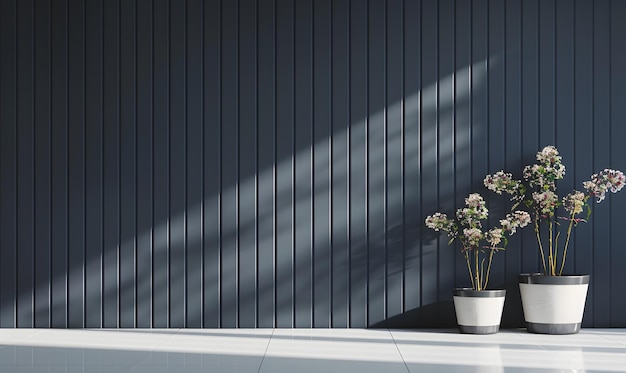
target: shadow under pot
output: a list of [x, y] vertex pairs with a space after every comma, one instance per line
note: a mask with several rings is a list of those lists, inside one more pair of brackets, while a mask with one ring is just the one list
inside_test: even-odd
[[519, 275], [519, 283], [524, 315], [528, 332], [543, 334], [574, 334], [579, 332], [581, 327], [590, 275], [576, 275], [548, 276], [536, 273]]
[[493, 334], [499, 331], [501, 319], [505, 298], [506, 290], [485, 290], [477, 291], [470, 288], [456, 288], [453, 292], [453, 297], [457, 321], [461, 333], [472, 334]]

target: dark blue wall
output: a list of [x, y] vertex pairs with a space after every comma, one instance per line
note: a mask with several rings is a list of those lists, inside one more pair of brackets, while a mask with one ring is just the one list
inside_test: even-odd
[[[518, 174], [541, 147], [554, 143], [563, 154], [568, 173], [560, 188], [568, 190], [604, 166], [626, 170], [623, 148], [626, 137], [626, 1], [309, 0], [113, 0], [0, 1], [0, 327], [297, 327], [454, 326], [451, 288], [468, 284], [462, 257], [422, 225], [425, 216], [438, 210], [452, 211], [470, 191], [484, 192], [482, 176], [504, 167]], [[595, 209], [591, 223], [578, 227], [567, 271], [593, 274], [584, 326], [626, 326], [626, 254], [620, 233], [625, 226], [626, 195], [617, 195]], [[509, 290], [503, 324], [516, 327], [523, 323], [516, 274], [538, 269], [538, 255], [531, 231], [513, 238], [506, 252], [495, 259], [491, 285]], [[505, 213], [504, 201], [492, 196], [490, 206], [495, 213]]]

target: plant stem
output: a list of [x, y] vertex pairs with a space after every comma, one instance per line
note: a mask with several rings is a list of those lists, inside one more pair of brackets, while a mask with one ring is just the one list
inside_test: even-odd
[[469, 255], [467, 250], [465, 250], [464, 254], [465, 256], [469, 274], [473, 290], [474, 289], [476, 289], [472, 272]]
[[553, 221], [549, 219], [549, 259], [550, 275], [553, 276], [555, 275], [555, 259], [553, 255]]
[[559, 275], [563, 275], [562, 274], [564, 267], [567, 251], [571, 233], [574, 222], [574, 219], [575, 213], [572, 213], [570, 218], [570, 222], [568, 226], [566, 241], [563, 254]]
[[537, 217], [534, 221], [536, 237], [538, 242], [539, 247], [544, 271], [544, 274], [548, 274], [546, 267], [546, 264], [544, 252], [540, 236], [538, 220]]
[[494, 251], [492, 248], [489, 255], [488, 265], [486, 273], [485, 278], [484, 288], [486, 288], [489, 280], [490, 270], [492, 262], [492, 259]]
[[479, 291], [482, 290], [481, 285], [479, 270], [479, 254], [477, 248], [475, 251], [475, 273], [477, 290]]

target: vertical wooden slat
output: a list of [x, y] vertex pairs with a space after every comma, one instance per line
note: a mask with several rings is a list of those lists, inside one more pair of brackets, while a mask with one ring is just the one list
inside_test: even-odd
[[350, 304], [349, 327], [367, 327], [367, 297], [368, 293], [367, 274], [368, 258], [367, 239], [368, 235], [367, 192], [367, 127], [368, 119], [367, 115], [368, 93], [367, 81], [368, 73], [368, 52], [367, 47], [368, 13], [367, 8], [355, 2], [350, 2], [350, 127], [349, 146], [350, 152], [349, 177], [350, 193], [349, 199], [350, 209], [350, 223], [349, 233], [350, 251], [349, 255], [350, 265]]
[[330, 167], [331, 171], [331, 239], [332, 262], [331, 267], [331, 327], [347, 327], [349, 323], [350, 279], [349, 264], [349, 234], [349, 204], [350, 190], [349, 186], [350, 144], [350, 60], [350, 1], [332, 1], [332, 22], [330, 26], [332, 30], [330, 58], [332, 63], [331, 72], [331, 78], [332, 99], [330, 103], [332, 116], [331, 120], [332, 130]]
[[[519, 170], [522, 154], [521, 136], [522, 132], [522, 56], [521, 52], [522, 42], [522, 24], [520, 15], [522, 11], [522, 0], [506, 2], [505, 11], [505, 44], [507, 52], [504, 57], [505, 81], [505, 121], [505, 132], [504, 147], [505, 153], [504, 168], [515, 173], [516, 177], [520, 175]], [[509, 299], [513, 299], [513, 302], [506, 302], [502, 321], [504, 325], [518, 325], [523, 316], [519, 301], [519, 288], [516, 274], [521, 272], [522, 243], [520, 231], [508, 238], [508, 249], [504, 252], [505, 270], [505, 285]], [[499, 196], [495, 198], [492, 194], [491, 199], [503, 204], [505, 198]], [[497, 172], [496, 167], [491, 167], [490, 172]], [[506, 211], [500, 210], [499, 217]]]
[[[421, 155], [420, 122], [421, 64], [421, 1], [405, 1], [404, 14], [404, 43], [403, 47], [404, 57], [404, 129], [404, 152], [403, 156], [405, 193], [404, 212], [405, 235], [404, 240], [404, 256], [403, 263], [405, 272], [404, 305], [405, 310], [409, 311], [417, 308], [421, 303], [421, 233], [425, 229], [422, 218], [420, 197], [421, 191], [420, 186], [421, 169], [420, 171]], [[425, 208], [422, 212], [429, 213]]]
[[299, 0], [294, 2], [295, 9], [294, 14], [295, 23], [294, 38], [295, 45], [294, 50], [294, 146], [294, 217], [294, 251], [295, 317], [295, 327], [312, 327], [312, 302], [313, 292], [312, 275], [313, 239], [312, 235], [313, 219], [312, 191], [313, 159], [312, 139], [314, 114], [312, 105], [313, 93], [312, 71], [313, 61], [313, 23], [312, 0]]
[[[621, 15], [626, 14], [626, 3], [613, 1], [610, 10], [611, 15], [610, 22], [611, 27], [610, 42], [611, 58], [609, 70], [611, 75], [611, 97], [610, 102], [611, 112], [609, 132], [611, 137], [610, 150], [610, 167], [624, 171], [626, 167], [626, 163], [623, 156], [623, 143], [626, 138], [626, 129], [623, 125], [623, 120], [626, 116], [626, 104], [623, 90], [626, 85], [626, 71], [621, 67], [626, 66], [626, 52], [620, 41], [626, 37], [626, 25], [621, 20]], [[626, 276], [620, 263], [626, 262], [626, 254], [621, 245], [619, 232], [623, 229], [623, 212], [626, 208], [626, 196], [618, 194], [609, 198], [611, 205], [601, 207], [610, 209], [610, 235], [609, 245], [611, 251], [610, 286], [611, 290], [609, 308], [611, 309], [610, 320], [610, 326], [626, 326], [626, 313], [619, 311], [626, 309], [626, 298], [621, 295], [619, 284], [626, 283]]]
[[102, 157], [103, 149], [102, 139], [103, 135], [103, 99], [102, 92], [103, 66], [102, 43], [103, 39], [102, 16], [102, 2], [94, 1], [86, 4], [85, 17], [86, 26], [85, 33], [86, 37], [85, 44], [85, 89], [87, 93], [85, 97], [85, 112], [86, 116], [85, 137], [85, 155], [86, 159], [85, 170], [86, 195], [85, 208], [85, 326], [91, 328], [102, 327], [102, 302], [103, 234], [102, 230], [103, 224], [102, 212], [103, 208], [103, 161]]
[[276, 178], [275, 182], [276, 210], [276, 255], [275, 259], [276, 273], [275, 277], [276, 307], [276, 327], [293, 327], [294, 313], [294, 275], [293, 270], [294, 226], [294, 191], [293, 187], [294, 173], [293, 167], [294, 157], [294, 21], [294, 3], [290, 0], [277, 0], [276, 5], [276, 130]]
[[85, 70], [84, 43], [84, 3], [74, 0], [68, 3], [68, 49], [69, 53], [68, 60], [68, 157], [69, 187], [68, 246], [68, 327], [84, 327], [84, 299], [85, 221], [85, 151], [84, 147], [85, 123], [85, 91], [84, 74]]
[[169, 76], [170, 67], [169, 62], [169, 1], [165, 0], [154, 1], [153, 22], [155, 26], [153, 30], [153, 67], [154, 71], [153, 112], [154, 117], [153, 134], [153, 160], [154, 166], [153, 185], [154, 191], [153, 214], [153, 269], [154, 273], [152, 287], [153, 327], [165, 328], [169, 326], [169, 302], [170, 290], [168, 286], [169, 282], [169, 251], [170, 247], [169, 226], [169, 178], [170, 169], [169, 160], [170, 145], [169, 138], [169, 97], [170, 93]]
[[[421, 159], [420, 166], [421, 185], [420, 183], [422, 215], [426, 216], [436, 209], [440, 209], [438, 197], [438, 136], [438, 68], [438, 10], [437, 3], [426, 1], [422, 3], [422, 16], [421, 62], [420, 113], [420, 155]], [[422, 239], [420, 276], [421, 274], [421, 304], [430, 304], [437, 302], [437, 284], [438, 242], [435, 235], [425, 234]]]
[[[506, 86], [505, 66], [506, 62], [505, 26], [505, 2], [491, 1], [489, 5], [488, 18], [488, 43], [489, 59], [488, 64], [489, 70], [488, 87], [488, 134], [489, 146], [487, 150], [488, 158], [487, 172], [483, 174], [492, 173], [505, 167], [506, 114], [506, 102], [505, 98]], [[472, 187], [473, 191], [478, 191], [492, 202], [488, 204], [490, 211], [488, 222], [489, 227], [497, 226], [508, 211], [503, 205], [504, 200], [492, 194], [486, 194], [487, 190], [483, 188], [483, 177], [474, 181]], [[503, 288], [505, 284], [504, 252], [500, 252], [493, 258], [489, 281], [490, 288], [497, 289]]]
[[[436, 46], [438, 55], [437, 61], [437, 91], [432, 95], [436, 95], [437, 135], [437, 160], [439, 204], [439, 209], [446, 211], [453, 211], [455, 204], [455, 199], [462, 201], [465, 196], [460, 195], [454, 196], [454, 187], [457, 183], [455, 171], [455, 124], [454, 120], [455, 110], [455, 84], [456, 74], [454, 62], [455, 58], [455, 10], [453, 1], [449, 0], [439, 1], [438, 8], [438, 23], [436, 27], [438, 37]], [[451, 290], [456, 286], [453, 281], [455, 258], [458, 254], [455, 249], [449, 246], [445, 238], [439, 240], [439, 249], [437, 265], [437, 279], [436, 294], [438, 300], [449, 299]]]
[[152, 290], [153, 274], [152, 270], [153, 256], [153, 200], [153, 118], [153, 70], [153, 25], [152, 21], [153, 7], [152, 2], [147, 0], [138, 0], [137, 5], [137, 99], [137, 200], [137, 302], [136, 307], [138, 327], [152, 327]]
[[170, 296], [170, 327], [184, 327], [186, 323], [186, 262], [188, 245], [186, 233], [187, 229], [187, 213], [186, 206], [187, 196], [186, 177], [187, 173], [186, 162], [186, 136], [188, 129], [188, 117], [186, 109], [187, 96], [186, 91], [186, 78], [187, 72], [186, 65], [187, 49], [185, 25], [186, 21], [185, 2], [170, 1], [170, 72], [169, 77], [170, 91], [176, 94], [170, 95], [170, 121], [169, 125], [170, 137], [170, 149], [169, 160], [171, 169], [170, 174], [170, 208], [169, 215], [170, 225], [169, 286], [171, 291]]
[[[556, 7], [555, 42], [556, 46], [555, 55], [555, 126], [558, 149], [565, 165], [566, 172], [563, 180], [559, 182], [559, 188], [563, 196], [575, 189], [582, 190], [582, 180], [589, 175], [579, 175], [575, 172], [574, 163], [574, 154], [576, 153], [574, 132], [571, 126], [574, 121], [574, 68], [574, 8], [570, 3], [557, 0]], [[564, 269], [564, 273], [575, 273], [572, 260], [567, 260]], [[560, 261], [565, 240], [561, 241], [561, 250], [557, 259]]]
[[[522, 97], [522, 126], [523, 130], [521, 139], [522, 147], [522, 163], [516, 171], [521, 178], [522, 166], [536, 162], [535, 154], [543, 144], [539, 142], [539, 59], [539, 14], [538, 3], [534, 1], [523, 1], [522, 6], [522, 47], [521, 51], [522, 55], [521, 69], [522, 83], [521, 89]], [[531, 228], [522, 232], [523, 239], [521, 272], [525, 273], [538, 271], [540, 267], [538, 250], [535, 236]]]
[[52, 215], [51, 224], [51, 326], [59, 328], [67, 327], [68, 311], [68, 205], [68, 110], [68, 1], [59, 1], [53, 3], [51, 7], [51, 19], [50, 42], [52, 46], [50, 66], [51, 84], [50, 90], [51, 104], [51, 211]]
[[34, 64], [35, 53], [34, 46], [34, 4], [30, 2], [19, 2], [17, 8], [17, 34], [20, 41], [17, 45], [17, 111], [16, 115], [17, 121], [17, 222], [17, 265], [15, 270], [17, 275], [17, 327], [34, 327], [34, 263], [32, 259], [35, 253], [34, 248], [35, 219], [34, 188], [35, 179], [34, 170], [35, 155], [34, 140], [35, 131], [34, 124], [34, 101], [35, 97]]
[[202, 40], [203, 36], [202, 29], [203, 5], [201, 1], [194, 0], [189, 2], [186, 10], [187, 16], [187, 71], [186, 75], [187, 87], [187, 161], [187, 198], [186, 202], [187, 238], [187, 250], [186, 267], [187, 287], [186, 326], [195, 328], [202, 327], [203, 303], [203, 284], [202, 280], [203, 258], [202, 252], [203, 238], [203, 226], [202, 215], [204, 202], [202, 198], [203, 188], [203, 164], [204, 160], [202, 156], [203, 136], [203, 112], [202, 108], [203, 100]]
[[[576, 151], [572, 159], [575, 165], [572, 171], [575, 177], [577, 189], [581, 189], [583, 180], [587, 180], [595, 171], [593, 163], [593, 158], [585, 149], [593, 151], [593, 133], [594, 129], [593, 114], [594, 92], [593, 87], [594, 83], [593, 64], [594, 33], [593, 29], [594, 19], [593, 3], [586, 1], [576, 1], [575, 6], [575, 25], [574, 36], [575, 40], [574, 81], [574, 117], [573, 130], [575, 138], [575, 145]], [[577, 228], [568, 261], [572, 262], [574, 269], [574, 273], [593, 273], [593, 253], [591, 249], [593, 244], [593, 222], [589, 223], [581, 225]], [[593, 325], [594, 315], [593, 292], [589, 290], [585, 309], [583, 325], [588, 326]], [[590, 285], [590, 290], [594, 289]]]
[[386, 40], [387, 52], [385, 66], [387, 81], [387, 111], [386, 168], [387, 168], [385, 197], [387, 209], [386, 234], [386, 241], [387, 253], [386, 294], [385, 305], [387, 318], [399, 315], [403, 312], [404, 265], [404, 239], [405, 233], [404, 218], [404, 195], [405, 191], [403, 182], [404, 124], [403, 120], [404, 104], [404, 84], [403, 33], [404, 29], [403, 16], [403, 2], [388, 2], [386, 13]]
[[238, 268], [237, 264], [239, 249], [238, 211], [239, 181], [239, 157], [238, 140], [240, 123], [238, 114], [239, 88], [239, 51], [237, 46], [238, 32], [238, 16], [239, 4], [237, 0], [233, 2], [223, 2], [222, 7], [222, 76], [223, 82], [221, 95], [222, 103], [222, 137], [221, 142], [222, 150], [221, 231], [221, 327], [238, 327], [238, 316], [236, 311], [238, 307]]
[[[596, 173], [610, 165], [610, 147], [606, 144], [611, 144], [610, 131], [610, 121], [611, 101], [601, 98], [609, 97], [612, 85], [610, 73], [610, 58], [611, 54], [610, 45], [610, 1], [595, 1], [594, 5], [593, 52], [593, 141], [592, 145], [593, 153], [593, 172]], [[593, 327], [608, 327], [611, 313], [610, 304], [611, 253], [610, 248], [610, 210], [608, 205], [595, 205], [593, 213], [593, 239], [592, 243], [593, 251], [593, 282], [590, 286], [593, 293]]]
[[203, 176], [204, 188], [203, 192], [204, 208], [203, 214], [204, 228], [204, 244], [202, 248], [204, 255], [204, 271], [203, 275], [204, 291], [203, 296], [204, 304], [203, 327], [219, 327], [219, 300], [220, 280], [219, 276], [220, 250], [220, 209], [221, 161], [221, 101], [220, 97], [221, 87], [221, 43], [220, 2], [215, 2], [204, 3], [203, 24], [204, 33], [203, 74], [203, 129], [204, 133], [203, 144]]
[[17, 65], [17, 2], [6, 2], [0, 2], [0, 120], [2, 124], [0, 128], [0, 196], [0, 248], [0, 327], [15, 327], [17, 295], [16, 273], [15, 273], [17, 253], [17, 202], [15, 197], [17, 193], [17, 148], [16, 144], [17, 128], [17, 79], [16, 75]]
[[238, 196], [239, 206], [239, 258], [238, 263], [239, 273], [238, 286], [239, 290], [238, 301], [239, 326], [248, 328], [256, 326], [257, 286], [257, 270], [256, 263], [258, 259], [257, 253], [257, 190], [258, 186], [257, 171], [257, 108], [256, 104], [257, 60], [257, 47], [256, 0], [241, 0], [239, 19], [239, 41], [240, 61], [247, 61], [239, 65], [239, 83], [240, 91], [238, 105], [240, 124], [240, 129], [238, 141], [239, 155], [239, 183], [240, 187]]
[[539, 37], [538, 44], [538, 69], [539, 81], [538, 88], [539, 110], [539, 141], [540, 149], [547, 145], [559, 145], [556, 143], [555, 122], [556, 116], [555, 107], [556, 92], [555, 81], [555, 62], [556, 58], [555, 51], [555, 34], [556, 0], [549, 0], [545, 1], [539, 1], [538, 16], [539, 26], [538, 33]]
[[332, 94], [331, 87], [332, 80], [331, 69], [332, 3], [326, 0], [318, 0], [313, 2], [313, 28], [313, 165], [313, 187], [312, 191], [313, 211], [313, 278], [312, 282], [313, 294], [313, 327], [329, 327], [331, 313], [331, 262], [332, 258], [331, 245], [331, 228], [332, 224], [331, 207], [331, 179], [332, 167], [330, 162], [332, 142], [331, 135], [332, 120], [331, 113]]
[[385, 317], [385, 300], [386, 296], [385, 287], [387, 265], [386, 258], [387, 251], [386, 242], [386, 231], [387, 207], [385, 198], [387, 170], [386, 164], [387, 158], [387, 137], [386, 60], [387, 49], [386, 42], [386, 9], [383, 1], [374, 0], [369, 2], [367, 35], [368, 39], [368, 59], [367, 80], [368, 96], [366, 137], [367, 147], [367, 165], [366, 169], [367, 181], [367, 212], [368, 264], [367, 270], [368, 286], [368, 300], [367, 304], [368, 325], [382, 321]]
[[103, 23], [104, 27], [103, 52], [103, 194], [103, 308], [103, 327], [119, 327], [119, 278], [120, 220], [120, 59], [120, 11], [119, 2], [111, 1], [104, 1], [103, 6]]
[[[456, 178], [455, 193], [458, 203], [462, 203], [460, 197], [466, 196], [476, 188], [472, 183], [472, 172], [471, 144], [470, 139], [472, 135], [472, 113], [471, 109], [472, 101], [472, 68], [473, 64], [472, 57], [472, 15], [470, 2], [456, 2], [455, 15], [455, 23], [454, 54], [455, 58], [454, 87], [454, 154], [455, 174]], [[454, 282], [455, 286], [464, 286], [470, 282], [465, 261], [461, 254], [454, 253], [455, 261], [455, 273]]]
[[275, 2], [264, 5], [259, 4], [257, 17], [258, 25], [257, 43], [258, 59], [258, 71], [256, 91], [258, 113], [257, 132], [258, 137], [257, 158], [257, 194], [258, 208], [257, 212], [258, 234], [258, 250], [257, 263], [258, 273], [257, 306], [258, 312], [257, 317], [258, 327], [273, 327], [276, 313], [275, 304], [276, 295], [275, 290], [275, 270], [276, 238], [275, 234], [276, 208], [275, 180], [276, 164], [276, 103], [276, 23]]
[[35, 208], [34, 247], [35, 258], [34, 273], [34, 327], [50, 327], [51, 317], [51, 265], [51, 154], [51, 49], [50, 38], [51, 26], [50, 19], [51, 11], [49, 3], [41, 3], [35, 5], [34, 14], [34, 46], [36, 53], [34, 60], [34, 124], [35, 130], [34, 145], [35, 149], [34, 160], [34, 175], [35, 185], [34, 204]]
[[120, 233], [121, 237], [119, 273], [120, 299], [120, 327], [136, 327], [136, 287], [137, 203], [136, 194], [137, 190], [136, 149], [137, 140], [136, 125], [137, 114], [136, 109], [137, 96], [136, 73], [136, 1], [125, 1], [120, 3], [121, 18], [120, 73], [120, 210]]

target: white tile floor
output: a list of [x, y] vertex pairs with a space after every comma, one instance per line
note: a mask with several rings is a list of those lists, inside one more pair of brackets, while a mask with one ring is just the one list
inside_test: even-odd
[[272, 329], [174, 329], [164, 330], [144, 329], [116, 330], [0, 329], [0, 372], [69, 373], [80, 372], [151, 373], [170, 372], [175, 373], [218, 372], [340, 372], [344, 373], [397, 372], [626, 372], [626, 329], [584, 329], [578, 335], [556, 336], [527, 334], [525, 330], [502, 330], [499, 334], [482, 336], [458, 334], [455, 330]]

